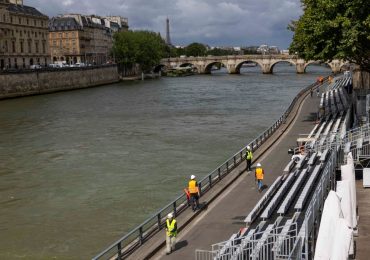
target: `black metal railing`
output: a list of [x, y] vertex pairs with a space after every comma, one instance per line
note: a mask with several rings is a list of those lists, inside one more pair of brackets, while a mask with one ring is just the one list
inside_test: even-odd
[[[129, 255], [146, 241], [163, 228], [165, 224], [165, 220], [168, 213], [173, 212], [176, 217], [188, 207], [186, 195], [182, 194], [173, 201], [161, 209], [127, 234], [115, 242], [93, 258], [93, 260], [104, 259], [121, 259]], [[314, 83], [300, 91], [293, 100], [288, 108], [278, 120], [271, 126], [251, 142], [202, 179], [198, 183], [201, 195], [208, 191], [218, 182], [227, 175], [241, 163], [245, 160], [246, 154], [247, 146], [251, 147], [252, 151], [256, 151], [281, 125], [285, 123], [287, 117], [290, 113], [300, 97], [311, 89], [319, 86], [318, 84]]]

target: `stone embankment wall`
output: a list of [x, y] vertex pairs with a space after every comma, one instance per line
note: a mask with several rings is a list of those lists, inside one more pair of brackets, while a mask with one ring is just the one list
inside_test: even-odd
[[119, 75], [116, 66], [106, 66], [102, 67], [96, 67], [78, 68], [62, 69], [58, 70], [21, 72], [0, 74], [0, 99], [10, 98], [30, 95], [41, 94], [74, 89], [84, 88], [107, 84], [114, 83], [119, 81]]

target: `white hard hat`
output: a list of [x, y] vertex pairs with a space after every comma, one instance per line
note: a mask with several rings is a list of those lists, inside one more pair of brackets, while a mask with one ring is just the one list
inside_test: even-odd
[[251, 147], [249, 145], [246, 147], [248, 151], [249, 149], [250, 151]]
[[173, 213], [169, 213], [167, 216], [167, 218], [171, 219], [172, 217], [173, 219]]
[[258, 167], [261, 167], [261, 164], [259, 163], [258, 162], [256, 166]]
[[191, 175], [190, 179], [192, 180], [196, 178], [196, 176], [195, 175]]

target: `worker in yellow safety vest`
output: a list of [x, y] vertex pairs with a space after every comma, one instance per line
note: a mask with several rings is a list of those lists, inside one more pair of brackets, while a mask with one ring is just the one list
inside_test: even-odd
[[253, 154], [251, 150], [251, 148], [248, 144], [246, 152], [246, 169], [248, 172], [251, 171], [251, 166], [252, 162]]
[[188, 184], [188, 191], [190, 195], [190, 201], [192, 206], [192, 210], [195, 211], [199, 208], [199, 195], [200, 197], [199, 191], [198, 184], [196, 180], [195, 181], [196, 176], [192, 175], [191, 174], [190, 180]]
[[255, 178], [258, 188], [259, 192], [263, 192], [262, 191], [263, 184], [262, 181], [264, 178], [264, 171], [260, 163], [257, 163], [255, 171]]
[[167, 255], [171, 253], [175, 250], [176, 239], [177, 233], [177, 224], [176, 220], [173, 215], [173, 213], [169, 213], [167, 216], [166, 223], [166, 253]]

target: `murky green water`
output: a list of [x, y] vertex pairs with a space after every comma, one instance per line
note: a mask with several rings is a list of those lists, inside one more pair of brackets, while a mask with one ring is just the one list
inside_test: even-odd
[[300, 90], [314, 81], [318, 75], [331, 73], [325, 68], [312, 66], [304, 76], [295, 74], [294, 67], [276, 65], [274, 75], [263, 75], [258, 68], [250, 68], [241, 75], [230, 75], [220, 72], [210, 75], [175, 78], [116, 84], [102, 87], [1, 101], [0, 108], [0, 259], [88, 259], [100, 251], [180, 194], [190, 174], [204, 176], [273, 123], [282, 113]]

